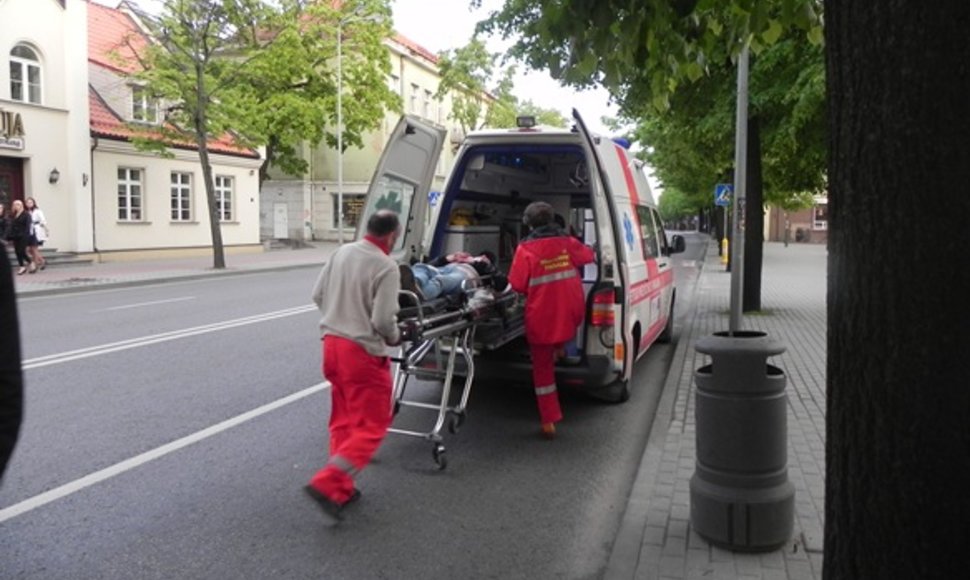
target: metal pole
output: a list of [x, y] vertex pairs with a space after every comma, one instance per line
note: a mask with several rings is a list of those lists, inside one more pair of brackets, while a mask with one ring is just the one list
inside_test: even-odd
[[729, 329], [733, 337], [740, 329], [741, 323], [743, 295], [743, 277], [744, 225], [747, 146], [748, 88], [749, 45], [746, 41], [738, 58], [737, 91], [735, 169], [732, 236], [731, 245], [731, 304]]
[[343, 241], [344, 205], [343, 202], [343, 164], [342, 159], [343, 155], [342, 138], [343, 129], [342, 118], [342, 32], [343, 20], [338, 20], [337, 35], [337, 78], [338, 82], [337, 95], [337, 143], [338, 147], [337, 158], [337, 172], [338, 206], [337, 210], [338, 226], [338, 243], [342, 245]]

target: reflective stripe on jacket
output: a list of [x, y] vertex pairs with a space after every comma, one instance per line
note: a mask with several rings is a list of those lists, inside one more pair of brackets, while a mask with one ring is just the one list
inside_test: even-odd
[[525, 317], [526, 337], [530, 344], [557, 344], [565, 342], [572, 338], [584, 317], [585, 305], [581, 276], [578, 268], [593, 261], [595, 256], [590, 248], [567, 234], [525, 240], [517, 247], [508, 277], [513, 290], [526, 295]]

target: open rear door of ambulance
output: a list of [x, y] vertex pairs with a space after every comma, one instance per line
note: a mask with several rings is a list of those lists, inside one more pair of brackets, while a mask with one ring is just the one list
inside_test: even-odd
[[428, 220], [429, 192], [446, 134], [445, 128], [407, 114], [401, 118], [386, 144], [368, 189], [357, 227], [356, 238], [360, 239], [365, 235], [367, 219], [375, 212], [384, 208], [394, 211], [399, 215], [404, 231], [390, 255], [400, 263], [407, 263], [411, 258], [420, 256], [423, 250], [420, 246]]
[[[587, 320], [590, 320], [595, 308], [602, 308], [607, 299], [612, 296], [614, 323], [614, 329], [626, 329], [628, 324], [626, 317], [629, 310], [627, 302], [629, 298], [624, 290], [628, 287], [629, 274], [627, 261], [624, 256], [624, 248], [632, 245], [632, 228], [628, 226], [630, 219], [626, 214], [622, 217], [617, 214], [613, 188], [617, 185], [610, 180], [611, 170], [615, 173], [615, 168], [610, 165], [611, 160], [603, 157], [610, 153], [614, 144], [611, 140], [591, 134], [578, 111], [573, 108], [572, 113], [578, 130], [594, 158], [606, 203], [601, 205], [594, 202], [594, 208], [604, 207], [609, 216], [597, 216], [597, 221], [606, 218], [612, 222], [613, 239], [610, 241], [615, 249], [612, 265], [602, 264], [597, 283], [589, 294], [587, 308]], [[632, 346], [626, 331], [620, 331], [614, 338], [613, 365], [619, 376], [616, 400], [622, 402], [629, 398], [629, 380], [635, 353], [631, 353]], [[613, 279], [605, 282], [603, 277]], [[603, 268], [613, 272], [603, 272]]]

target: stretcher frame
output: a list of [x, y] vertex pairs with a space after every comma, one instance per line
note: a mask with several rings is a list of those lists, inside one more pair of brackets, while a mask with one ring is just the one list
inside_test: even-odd
[[[414, 292], [401, 289], [400, 294], [407, 302], [416, 304], [414, 317], [404, 317], [399, 323], [413, 334], [405, 344], [401, 357], [391, 359], [398, 364], [393, 387], [393, 416], [397, 415], [402, 407], [413, 407], [438, 412], [430, 431], [420, 431], [391, 427], [388, 432], [402, 435], [422, 438], [432, 443], [432, 456], [437, 469], [444, 470], [447, 466], [446, 450], [441, 433], [446, 423], [450, 434], [456, 434], [466, 419], [466, 411], [475, 373], [475, 333], [479, 325], [503, 314], [502, 310], [515, 303], [518, 297], [513, 293], [500, 295], [489, 301], [477, 304], [467, 297], [478, 288], [465, 289], [463, 284], [464, 300], [451, 309], [426, 315], [425, 310], [432, 307], [422, 303]], [[410, 377], [440, 381], [440, 399], [436, 404], [405, 398], [407, 383]], [[464, 378], [457, 405], [450, 405], [458, 361], [464, 364]], [[483, 345], [487, 349], [497, 348], [522, 333], [511, 332], [503, 335], [498, 341]], [[432, 365], [427, 365], [428, 359], [434, 360]]]

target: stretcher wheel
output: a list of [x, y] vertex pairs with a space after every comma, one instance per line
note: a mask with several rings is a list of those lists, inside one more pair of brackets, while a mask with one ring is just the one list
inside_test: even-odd
[[395, 401], [393, 407], [393, 416], [396, 416], [400, 411], [401, 406], [400, 401]]
[[463, 424], [465, 420], [465, 411], [455, 412], [452, 415], [448, 425], [449, 432], [452, 434], [456, 434], [459, 430]]
[[445, 455], [445, 449], [444, 445], [440, 444], [436, 444], [433, 449], [433, 458], [435, 462], [436, 466], [438, 470], [444, 470], [447, 466], [447, 458]]

